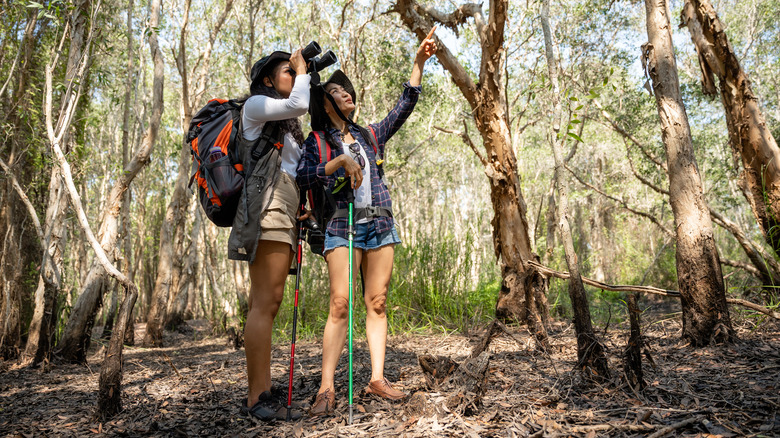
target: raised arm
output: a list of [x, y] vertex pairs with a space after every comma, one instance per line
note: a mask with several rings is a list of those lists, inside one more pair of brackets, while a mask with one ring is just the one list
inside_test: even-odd
[[425, 62], [436, 52], [437, 46], [433, 38], [434, 30], [435, 32], [437, 26], [434, 26], [424, 40], [423, 40], [418, 48], [414, 61], [411, 76], [409, 82], [413, 87], [420, 86], [421, 84], [422, 75]]
[[310, 95], [309, 91], [310, 75], [306, 74], [297, 74], [289, 98], [283, 99], [278, 99], [265, 96], [254, 96], [247, 101], [244, 107], [245, 117], [249, 120], [256, 122], [261, 122], [283, 120], [302, 116], [307, 113], [309, 105]]
[[404, 84], [404, 92], [394, 107], [382, 121], [371, 125], [378, 141], [382, 155], [384, 152], [384, 145], [400, 128], [413, 111], [421, 91], [421, 81], [424, 64], [437, 50], [436, 44], [432, 38], [436, 26], [434, 26], [418, 48], [414, 61], [410, 80]]

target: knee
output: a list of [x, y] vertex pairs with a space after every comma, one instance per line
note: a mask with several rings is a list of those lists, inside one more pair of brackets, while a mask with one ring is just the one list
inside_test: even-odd
[[386, 294], [383, 293], [373, 297], [368, 300], [367, 306], [370, 311], [377, 315], [384, 315], [386, 311]]
[[344, 320], [348, 318], [349, 304], [348, 299], [343, 297], [332, 297], [330, 301], [330, 314], [331, 318], [339, 320]]
[[251, 306], [249, 312], [274, 318], [278, 312], [282, 302], [283, 296], [283, 288], [272, 288], [268, 289], [262, 288], [257, 288], [256, 290], [252, 290]]

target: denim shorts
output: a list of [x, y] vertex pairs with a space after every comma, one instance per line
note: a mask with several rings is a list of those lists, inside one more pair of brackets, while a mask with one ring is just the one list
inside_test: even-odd
[[[384, 246], [402, 243], [394, 226], [391, 230], [381, 233], [376, 232], [375, 220], [369, 222], [355, 225], [355, 234], [353, 238], [353, 248], [364, 250], [370, 250], [380, 248]], [[332, 234], [328, 230], [325, 237], [324, 254], [338, 247], [348, 247], [349, 243], [348, 239]]]

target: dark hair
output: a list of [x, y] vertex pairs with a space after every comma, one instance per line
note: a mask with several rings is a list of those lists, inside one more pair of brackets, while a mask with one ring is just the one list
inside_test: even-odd
[[[270, 77], [275, 74], [282, 60], [280, 60], [267, 70], [270, 73], [261, 78], [256, 85], [250, 88], [250, 96], [261, 95], [272, 98], [279, 99], [283, 98], [274, 87], [266, 86], [263, 80], [266, 77]], [[290, 133], [299, 145], [303, 146], [304, 140], [301, 124], [298, 118], [285, 119], [285, 120], [266, 122], [267, 123], [274, 123], [278, 125], [282, 134]]]
[[311, 123], [312, 131], [321, 131], [324, 133], [326, 142], [331, 145], [335, 145], [337, 144], [329, 131], [333, 126], [330, 118], [325, 110], [324, 105], [325, 95], [324, 86], [318, 86], [311, 89], [309, 112], [311, 117]]

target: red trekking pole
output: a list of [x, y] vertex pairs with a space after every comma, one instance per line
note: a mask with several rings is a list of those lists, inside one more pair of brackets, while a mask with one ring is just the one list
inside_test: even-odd
[[[305, 229], [307, 228], [313, 231], [319, 231], [319, 226], [311, 217], [305, 220], [299, 221], [296, 257], [296, 276], [294, 302], [293, 325], [292, 331], [291, 350], [289, 373], [288, 398], [287, 403], [287, 413], [286, 420], [291, 421], [294, 362], [295, 347], [297, 327], [298, 307], [298, 302], [300, 286], [303, 247], [303, 241], [305, 238]], [[305, 214], [305, 207], [301, 204], [301, 212]]]
[[300, 285], [303, 241], [304, 237], [304, 226], [303, 221], [299, 221], [296, 257], [296, 276], [294, 302], [293, 321], [289, 375], [289, 379], [286, 422], [291, 420], [293, 382], [294, 362], [295, 347], [297, 326], [298, 306], [299, 291]]

